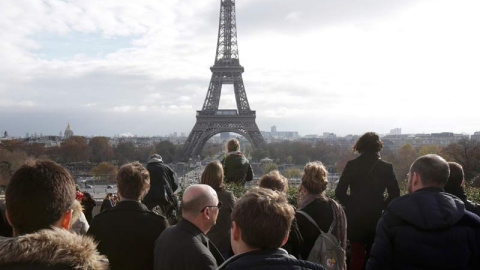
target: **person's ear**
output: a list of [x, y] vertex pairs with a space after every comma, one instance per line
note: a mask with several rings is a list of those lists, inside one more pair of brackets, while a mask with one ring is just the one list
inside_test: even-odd
[[233, 240], [238, 241], [241, 237], [241, 231], [239, 227], [237, 225], [235, 221], [232, 221], [232, 236]]
[[8, 224], [12, 227], [13, 227], [13, 226], [10, 219], [9, 214], [7, 209], [6, 208], [5, 213]]
[[73, 210], [71, 209], [69, 209], [62, 215], [60, 224], [62, 228], [67, 229], [67, 230], [70, 229], [70, 225], [72, 217], [72, 214]]
[[282, 245], [280, 246], [284, 246], [288, 240], [289, 236], [289, 234], [287, 234], [282, 242]]

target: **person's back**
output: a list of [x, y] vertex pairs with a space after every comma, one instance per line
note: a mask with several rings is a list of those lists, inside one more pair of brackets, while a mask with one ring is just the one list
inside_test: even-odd
[[75, 199], [75, 185], [73, 179], [68, 171], [60, 165], [48, 160], [29, 161], [14, 173], [7, 188], [5, 197], [7, 209], [7, 217], [13, 228], [13, 237], [0, 237], [0, 269], [34, 269], [38, 270], [45, 269], [76, 269], [99, 270], [108, 268], [108, 262], [104, 256], [99, 255], [94, 242], [91, 238], [79, 235], [68, 231], [72, 215], [71, 207]]
[[150, 157], [146, 167], [150, 174], [150, 189], [143, 199], [142, 202], [150, 209], [159, 206], [165, 215], [170, 215], [172, 211], [177, 209], [177, 205], [178, 203], [174, 193], [178, 187], [178, 181], [175, 173], [170, 167], [163, 163], [161, 156], [157, 154], [155, 154]]
[[109, 258], [111, 269], [153, 269], [153, 252], [155, 240], [168, 225], [165, 217], [158, 215], [147, 209], [148, 208], [139, 201], [148, 189], [148, 173], [139, 162], [123, 165], [119, 172], [117, 178], [118, 192], [122, 199], [116, 206], [97, 215], [93, 220], [90, 228], [88, 234], [92, 235], [99, 244], [97, 249]]
[[232, 139], [227, 143], [228, 154], [221, 162], [224, 168], [225, 180], [226, 183], [246, 184], [244, 183], [253, 180], [253, 171], [248, 160], [239, 150], [240, 146], [238, 140]]
[[367, 266], [368, 270], [379, 269], [480, 269], [480, 218], [465, 209], [463, 202], [453, 195], [443, 192], [441, 186], [445, 184], [448, 177], [448, 166], [444, 160], [435, 155], [427, 155], [416, 160], [409, 171], [409, 194], [396, 199], [391, 203], [378, 223], [376, 237]]

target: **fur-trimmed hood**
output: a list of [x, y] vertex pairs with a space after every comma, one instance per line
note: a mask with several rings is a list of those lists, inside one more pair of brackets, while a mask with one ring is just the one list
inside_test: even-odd
[[6, 238], [0, 237], [0, 265], [10, 264], [14, 265], [21, 264], [35, 264], [51, 266], [56, 265], [66, 265], [70, 266], [74, 269], [97, 270], [108, 269], [108, 261], [105, 256], [99, 254], [96, 248], [96, 244], [91, 237], [77, 235], [66, 230], [58, 228], [46, 229], [33, 233], [11, 238]]

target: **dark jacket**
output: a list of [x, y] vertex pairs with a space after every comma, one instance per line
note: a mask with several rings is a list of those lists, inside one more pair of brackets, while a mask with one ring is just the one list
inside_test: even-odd
[[148, 161], [146, 168], [149, 172], [150, 176], [150, 189], [144, 198], [142, 202], [150, 209], [151, 209], [159, 205], [165, 214], [169, 214], [171, 211], [176, 209], [178, 205], [177, 199], [174, 194], [178, 187], [178, 180], [174, 171], [160, 159], [153, 158]]
[[213, 243], [193, 224], [185, 219], [182, 219], [178, 224], [168, 228], [160, 235], [155, 244], [154, 259], [154, 269], [159, 270], [167, 269], [178, 270], [215, 270], [224, 260], [220, 253]]
[[146, 206], [136, 201], [120, 201], [116, 206], [95, 216], [89, 229], [88, 234], [92, 235], [99, 244], [98, 247], [99, 252], [106, 255], [109, 259], [111, 265], [111, 269], [153, 269], [153, 253], [155, 240], [168, 225], [165, 217], [156, 214], [148, 210]]
[[319, 264], [314, 263], [297, 259], [282, 249], [274, 249], [270, 250], [258, 250], [239, 254], [232, 257], [219, 267], [218, 269], [242, 270], [246, 269], [253, 270], [288, 270], [324, 270], [325, 268]]
[[366, 268], [370, 270], [379, 269], [449, 269], [453, 270], [472, 269], [480, 269], [480, 218], [472, 213], [464, 210], [464, 205], [456, 196], [443, 192], [441, 188], [428, 187], [398, 198], [392, 202], [378, 223], [376, 236]]
[[218, 249], [222, 254], [227, 254], [231, 249], [230, 239], [231, 221], [231, 215], [235, 202], [235, 197], [232, 192], [225, 190], [217, 190], [217, 195], [219, 200], [223, 205], [219, 212], [216, 223], [210, 230], [207, 235], [211, 242], [213, 242]]
[[71, 270], [75, 269], [94, 270], [99, 270], [108, 269], [108, 260], [97, 252], [95, 243], [91, 238], [75, 234], [64, 229], [56, 228], [46, 229], [33, 233], [10, 238], [0, 237], [0, 269], [17, 270]]
[[470, 211], [474, 213], [479, 216], [480, 216], [480, 205], [479, 205], [468, 200], [464, 188], [461, 186], [449, 185], [448, 182], [444, 189], [446, 191], [445, 192], [449, 193], [458, 197], [465, 205], [466, 210]]
[[84, 210], [83, 211], [84, 214], [86, 219], [89, 224], [91, 223], [93, 218], [92, 214], [93, 210], [96, 205], [96, 203], [93, 199], [93, 201], [83, 201], [83, 199], [81, 203], [82, 205]]
[[252, 181], [253, 177], [253, 171], [247, 158], [240, 152], [232, 152], [227, 157], [222, 160], [222, 164], [224, 169], [225, 181], [227, 183], [234, 183], [245, 184], [246, 181]]
[[[328, 232], [329, 228], [333, 221], [333, 211], [331, 206], [328, 201], [316, 199], [301, 210], [305, 212], [311, 216], [315, 220], [322, 231]], [[295, 217], [297, 220], [298, 227], [301, 233], [304, 243], [300, 248], [300, 259], [307, 259], [312, 248], [313, 248], [314, 244], [320, 233], [316, 227], [304, 216], [296, 212]]]
[[100, 212], [102, 212], [106, 210], [111, 209], [113, 206], [114, 208], [113, 201], [109, 199], [104, 199], [101, 206]]
[[[379, 155], [375, 153], [364, 153], [355, 159], [348, 162], [341, 176], [335, 192], [335, 194], [341, 204], [345, 207], [345, 211], [347, 218], [347, 236], [350, 241], [365, 243], [372, 243], [374, 239], [376, 225], [383, 211], [389, 203], [392, 200], [400, 195], [399, 187], [391, 164], [380, 159]], [[383, 197], [386, 189], [388, 193], [388, 198]], [[347, 188], [350, 188], [350, 195], [347, 194]]]

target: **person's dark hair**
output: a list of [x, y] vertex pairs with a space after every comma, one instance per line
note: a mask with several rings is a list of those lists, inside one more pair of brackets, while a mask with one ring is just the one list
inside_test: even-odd
[[64, 213], [71, 208], [75, 199], [75, 183], [70, 174], [64, 167], [50, 160], [34, 160], [28, 162], [15, 172], [11, 179], [6, 191], [6, 206], [10, 220], [17, 234], [26, 234], [35, 232], [42, 229], [48, 228], [56, 222], [60, 220]]
[[212, 161], [206, 165], [204, 170], [201, 176], [201, 182], [202, 184], [206, 184], [210, 186], [214, 189], [217, 190], [221, 190], [225, 189], [224, 178], [224, 171], [222, 165], [219, 161]]
[[448, 186], [456, 186], [458, 187], [462, 185], [464, 178], [464, 174], [463, 167], [459, 164], [455, 162], [448, 162], [450, 173], [447, 183]]
[[130, 199], [135, 200], [141, 200], [148, 191], [150, 187], [150, 178], [149, 173], [143, 165], [138, 162], [134, 162], [127, 164], [123, 165], [120, 169], [117, 176], [117, 185], [118, 191], [121, 195], [122, 198]]
[[326, 188], [328, 184], [327, 173], [328, 173], [324, 165], [319, 161], [310, 162], [305, 165], [304, 170], [304, 174], [302, 177], [302, 186], [306, 189], [309, 194], [321, 194]]
[[410, 169], [410, 173], [416, 172], [420, 176], [422, 184], [425, 187], [431, 186], [443, 188], [447, 182], [450, 172], [449, 166], [447, 162], [441, 157], [437, 155], [433, 154], [430, 154], [419, 157], [417, 160], [415, 160]]
[[91, 194], [87, 192], [85, 192], [83, 197], [85, 199], [82, 199], [88, 202], [95, 202], [95, 200]]
[[288, 183], [287, 178], [280, 174], [278, 170], [275, 170], [263, 176], [262, 177], [259, 181], [259, 187], [266, 188], [270, 189], [275, 191], [286, 192], [288, 188]]
[[380, 139], [379, 135], [377, 133], [373, 132], [368, 132], [364, 134], [356, 141], [356, 142], [353, 147], [353, 151], [355, 152], [362, 153], [375, 153], [380, 152], [383, 147], [383, 143]]
[[266, 249], [273, 249], [278, 248], [282, 245], [283, 241], [288, 235], [294, 215], [294, 208], [289, 204], [285, 193], [277, 192], [269, 189], [261, 188], [253, 188], [246, 192], [236, 203], [231, 215], [232, 221], [234, 221], [241, 231], [242, 240], [249, 246], [253, 248]]
[[239, 150], [240, 146], [240, 144], [238, 140], [236, 139], [232, 139], [230, 140], [229, 140], [227, 144], [227, 148], [228, 152], [237, 151]]
[[113, 197], [113, 193], [107, 193], [104, 199], [111, 199]]

